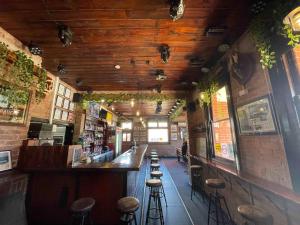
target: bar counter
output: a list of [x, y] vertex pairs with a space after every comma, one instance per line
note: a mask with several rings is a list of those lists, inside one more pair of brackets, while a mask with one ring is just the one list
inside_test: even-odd
[[75, 167], [67, 166], [64, 168], [32, 168], [34, 167], [19, 169], [29, 174], [29, 182], [26, 202], [29, 224], [34, 225], [55, 225], [70, 224], [71, 215], [69, 210], [72, 203], [77, 199], [83, 197], [91, 197], [95, 199], [96, 203], [92, 211], [92, 217], [95, 225], [115, 225], [119, 224], [119, 219], [120, 215], [116, 208], [116, 204], [119, 198], [130, 195], [134, 195], [139, 171], [142, 164], [144, 156], [148, 146], [142, 145], [135, 149], [126, 151], [111, 162], [99, 163], [81, 164]]

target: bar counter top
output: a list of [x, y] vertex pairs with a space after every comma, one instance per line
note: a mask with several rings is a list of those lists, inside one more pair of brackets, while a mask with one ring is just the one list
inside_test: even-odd
[[68, 168], [74, 170], [90, 171], [95, 170], [99, 171], [99, 170], [120, 171], [138, 171], [140, 168], [142, 164], [144, 156], [146, 152], [148, 145], [144, 144], [132, 149], [130, 149], [119, 156], [112, 161], [111, 162], [99, 163], [80, 164], [80, 165], [73, 167]]

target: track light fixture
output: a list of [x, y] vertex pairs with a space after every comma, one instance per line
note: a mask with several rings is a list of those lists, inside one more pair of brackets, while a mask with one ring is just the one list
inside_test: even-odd
[[70, 46], [72, 42], [73, 34], [70, 28], [70, 27], [67, 26], [63, 24], [60, 24], [58, 27], [58, 36], [60, 40], [63, 44], [64, 47], [66, 47]]
[[60, 75], [62, 75], [66, 74], [66, 70], [65, 65], [64, 65], [60, 63], [59, 65], [58, 63], [57, 70]]
[[168, 63], [168, 60], [170, 56], [169, 46], [165, 44], [163, 45], [161, 45], [159, 49], [161, 56], [161, 60], [162, 58], [163, 63]]
[[41, 48], [32, 42], [31, 41], [28, 47], [30, 52], [34, 55], [40, 55], [38, 56], [42, 55], [43, 51]]
[[156, 79], [157, 80], [162, 81], [166, 79], [167, 79], [167, 77], [164, 73], [164, 71], [159, 69], [160, 70], [156, 70], [156, 75], [155, 73]]
[[173, 20], [174, 21], [178, 20], [179, 19], [183, 16], [184, 12], [185, 5], [183, 0], [170, 0], [170, 8], [169, 12], [170, 16]]

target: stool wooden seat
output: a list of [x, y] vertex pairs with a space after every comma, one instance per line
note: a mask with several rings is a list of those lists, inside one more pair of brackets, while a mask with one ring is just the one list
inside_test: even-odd
[[146, 182], [146, 186], [151, 187], [160, 187], [162, 184], [161, 180], [157, 179], [148, 179]]
[[71, 207], [71, 211], [74, 212], [79, 213], [77, 212], [81, 213], [86, 212], [91, 210], [95, 204], [95, 200], [92, 198], [81, 198], [72, 203]]
[[163, 176], [163, 173], [160, 171], [153, 171], [150, 173], [151, 177], [158, 178], [159, 178]]
[[253, 205], [239, 205], [237, 209], [238, 213], [244, 218], [256, 224], [257, 225], [272, 225], [273, 223], [273, 219], [272, 215], [268, 213], [264, 210]]
[[151, 159], [151, 163], [158, 163], [159, 159], [160, 158], [155, 157], [152, 157]]
[[88, 224], [92, 224], [92, 220], [90, 214], [92, 209], [95, 204], [95, 200], [92, 198], [86, 197], [88, 198], [81, 198], [73, 202], [70, 209], [72, 213], [72, 224], [77, 221], [78, 222], [82, 225], [86, 224], [86, 217], [88, 220]]
[[202, 167], [203, 166], [197, 165], [192, 165], [190, 166], [191, 170], [194, 169], [200, 169], [201, 171]]
[[225, 187], [225, 182], [223, 180], [219, 179], [207, 179], [206, 181], [206, 185], [209, 187], [217, 189], [224, 189]]
[[153, 163], [149, 166], [151, 167], [151, 171], [155, 170], [159, 170], [160, 166], [161, 165], [157, 163]]
[[122, 223], [128, 225], [132, 223], [133, 220], [135, 223], [135, 225], [137, 225], [136, 214], [135, 216], [135, 211], [138, 210], [140, 204], [138, 199], [134, 197], [128, 196], [129, 197], [124, 197], [118, 200], [117, 205], [118, 210], [122, 213], [120, 220]]

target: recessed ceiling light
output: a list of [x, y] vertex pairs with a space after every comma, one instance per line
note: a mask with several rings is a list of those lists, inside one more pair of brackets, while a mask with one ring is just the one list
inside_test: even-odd
[[114, 68], [118, 70], [122, 67], [121, 66], [117, 64], [118, 65], [113, 66], [116, 67]]
[[207, 73], [211, 70], [210, 69], [206, 67], [202, 67], [201, 70], [202, 73]]

